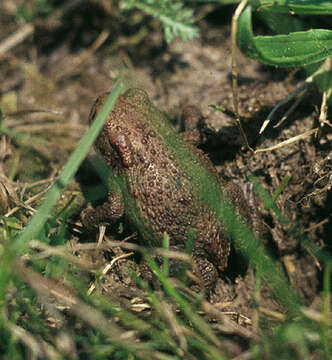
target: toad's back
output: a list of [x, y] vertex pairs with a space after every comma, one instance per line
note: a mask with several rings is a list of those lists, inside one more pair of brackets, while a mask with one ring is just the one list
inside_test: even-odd
[[[184, 243], [187, 239], [190, 230], [194, 230], [195, 238], [195, 244], [193, 250], [193, 257], [197, 259], [198, 264], [201, 269], [211, 266], [210, 262], [223, 270], [226, 266], [230, 247], [229, 240], [209, 203], [216, 200], [220, 193], [220, 184], [216, 173], [210, 160], [192, 145], [184, 141], [176, 132], [165, 116], [150, 101], [146, 93], [139, 89], [131, 89], [118, 99], [113, 110], [109, 116], [95, 144], [97, 148], [114, 171], [120, 184], [126, 217], [139, 231], [143, 242], [153, 245], [160, 245], [164, 231], [168, 234], [172, 244]], [[97, 99], [89, 117], [92, 119], [102, 106], [107, 96], [106, 94]]]

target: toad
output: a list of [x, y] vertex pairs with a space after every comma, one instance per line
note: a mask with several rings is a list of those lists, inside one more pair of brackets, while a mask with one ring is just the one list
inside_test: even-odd
[[[117, 101], [95, 143], [95, 147], [113, 170], [111, 190], [105, 203], [95, 208], [89, 207], [81, 213], [82, 225], [90, 228], [104, 221], [114, 222], [125, 216], [134, 229], [138, 231], [141, 244], [151, 246], [160, 246], [165, 232], [169, 235], [171, 245], [180, 245], [184, 247], [190, 233], [194, 234], [194, 241], [192, 255], [195, 270], [207, 292], [213, 289], [218, 276], [218, 270], [224, 271], [230, 251], [230, 239], [224, 226], [217, 216], [211, 205], [220, 203], [224, 193], [233, 202], [241, 215], [250, 220], [250, 209], [240, 187], [233, 183], [223, 185], [210, 159], [196, 147], [198, 132], [192, 125], [188, 132], [178, 134], [168, 119], [149, 99], [145, 91], [141, 89], [128, 89]], [[102, 107], [108, 95], [106, 93], [98, 97], [92, 108], [89, 119], [90, 124]], [[193, 109], [188, 109], [190, 123], [197, 123], [197, 115]]]

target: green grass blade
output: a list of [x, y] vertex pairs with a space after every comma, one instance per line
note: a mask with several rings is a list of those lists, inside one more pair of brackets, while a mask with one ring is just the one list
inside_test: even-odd
[[323, 317], [322, 326], [322, 341], [325, 355], [326, 359], [331, 359], [330, 354], [331, 356], [331, 345], [330, 341], [331, 335], [331, 320], [330, 318], [331, 310], [330, 306], [331, 302], [331, 267], [329, 263], [324, 270], [323, 283], [323, 288], [322, 311]]
[[289, 174], [287, 174], [283, 179], [277, 188], [274, 192], [272, 196], [273, 203], [274, 202], [275, 202], [278, 197], [281, 193], [286, 187], [291, 178], [291, 175]]
[[62, 192], [65, 187], [69, 182], [75, 173], [91, 147], [99, 133], [105, 121], [108, 114], [112, 109], [122, 89], [122, 83], [119, 79], [115, 85], [113, 90], [102, 109], [89, 129], [65, 165], [59, 177], [47, 194], [43, 203], [15, 242], [13, 250], [18, 254], [23, 252], [28, 242], [39, 233], [42, 227], [45, 223], [53, 207], [59, 199]]
[[[163, 256], [162, 270], [165, 277], [167, 278], [169, 275], [169, 260], [167, 256]], [[170, 243], [168, 234], [166, 233], [164, 233], [163, 236], [163, 249], [167, 251], [168, 249], [169, 251], [169, 243]]]
[[145, 259], [150, 267], [161, 283], [166, 293], [174, 299], [179, 306], [181, 310], [186, 317], [190, 322], [194, 328], [198, 331], [199, 335], [199, 339], [195, 346], [199, 348], [203, 349], [207, 357], [215, 360], [220, 359], [225, 359], [220, 349], [221, 348], [221, 344], [218, 338], [214, 333], [209, 326], [192, 308], [191, 304], [186, 301], [179, 293], [174, 287], [172, 287], [168, 280], [155, 262], [148, 254], [144, 254]]

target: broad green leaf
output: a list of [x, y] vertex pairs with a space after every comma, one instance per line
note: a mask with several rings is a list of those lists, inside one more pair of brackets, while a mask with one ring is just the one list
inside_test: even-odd
[[213, 3], [211, 2], [215, 3], [226, 4], [224, 5], [229, 4], [233, 4], [238, 3], [242, 0], [212, 0], [214, 1], [208, 0], [192, 0], [189, 2], [204, 3]]
[[246, 55], [259, 61], [265, 64], [279, 66], [303, 66], [322, 61], [332, 55], [332, 30], [316, 29], [306, 31], [294, 32], [287, 35], [263, 36], [254, 36], [252, 28], [252, 23], [251, 19], [252, 11], [252, 7], [248, 6], [239, 18], [238, 27], [238, 43], [239, 47]]
[[293, 15], [296, 14], [321, 15], [325, 15], [332, 14], [332, 1], [328, 0], [253, 0], [249, 3], [258, 11], [265, 10], [284, 13], [288, 13]]
[[255, 16], [267, 26], [271, 30], [273, 34], [288, 34], [297, 31], [301, 31], [306, 30], [305, 25], [306, 27], [306, 22], [305, 17], [301, 17], [303, 18], [292, 16], [291, 14], [279, 13], [265, 10], [255, 12]]

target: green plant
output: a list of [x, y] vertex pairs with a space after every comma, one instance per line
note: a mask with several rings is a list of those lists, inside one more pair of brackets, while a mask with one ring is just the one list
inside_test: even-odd
[[175, 37], [179, 36], [184, 40], [191, 40], [199, 36], [198, 27], [194, 25], [195, 20], [193, 16], [193, 12], [190, 8], [185, 8], [182, 1], [166, 0], [157, 1], [151, 0], [125, 0], [120, 2], [123, 10], [127, 10], [136, 8], [158, 19], [162, 24], [166, 41], [170, 43]]
[[[193, 11], [184, 7], [184, 3], [214, 3], [223, 4], [240, 3], [234, 15], [232, 28], [233, 36], [233, 94], [235, 115], [239, 116], [239, 111], [237, 97], [237, 72], [235, 51], [236, 43], [244, 54], [266, 65], [281, 67], [299, 67], [304, 69], [308, 75], [306, 82], [293, 92], [280, 104], [276, 108], [285, 105], [302, 91], [308, 89], [310, 84], [314, 83], [322, 95], [322, 101], [319, 119], [321, 126], [328, 124], [327, 117], [328, 106], [332, 105], [332, 67], [330, 59], [332, 55], [332, 35], [331, 22], [328, 17], [332, 15], [332, 5], [330, 1], [322, 0], [246, 0], [239, 1], [233, 0], [198, 0], [188, 1], [166, 0], [161, 1], [147, 0], [140, 1], [136, 0], [121, 0], [120, 4], [124, 10], [136, 8], [156, 18], [161, 22], [164, 29], [165, 38], [168, 43], [178, 36], [185, 40], [190, 40], [198, 36], [199, 32], [195, 22]], [[273, 34], [254, 36], [252, 15], [265, 23]], [[261, 134], [268, 124], [275, 111], [274, 109], [264, 123], [260, 131]], [[245, 144], [249, 147], [240, 122], [238, 117], [238, 122]], [[285, 119], [295, 107], [295, 104], [285, 113]], [[323, 27], [320, 22], [322, 18], [326, 20]]]
[[[233, 336], [248, 346], [243, 358], [282, 358], [286, 359], [321, 358], [329, 359], [332, 353], [331, 342], [330, 276], [331, 260], [329, 256], [318, 249], [293, 229], [275, 205], [276, 199], [289, 179], [285, 179], [276, 190], [272, 198], [251, 178], [252, 182], [261, 194], [267, 208], [271, 208], [284, 226], [289, 228], [289, 235], [297, 237], [322, 264], [327, 263], [324, 274], [321, 312], [305, 308], [294, 296], [289, 285], [276, 269], [276, 265], [248, 231], [236, 221], [231, 209], [223, 209], [227, 223], [236, 237], [239, 232], [237, 243], [253, 261], [262, 279], [267, 279], [294, 318], [268, 321], [261, 315], [260, 322], [257, 328], [241, 328], [227, 323], [227, 316], [197, 296], [189, 293], [184, 284], [178, 283], [177, 289], [168, 278], [169, 265], [165, 257], [162, 270], [146, 255], [149, 263], [161, 285], [161, 291], [155, 292], [142, 282], [141, 287], [146, 291], [148, 298], [144, 305], [153, 314], [140, 316], [134, 301], [121, 301], [96, 293], [88, 295], [86, 291], [92, 278], [101, 278], [100, 270], [90, 268], [63, 245], [67, 238], [65, 232], [67, 224], [65, 217], [52, 213], [52, 209], [93, 141], [99, 128], [96, 124], [68, 162], [43, 204], [25, 228], [21, 232], [20, 227], [26, 217], [0, 217], [0, 331], [2, 335], [0, 342], [0, 352], [3, 358], [18, 359], [28, 357], [34, 359], [47, 357], [52, 358], [145, 359], [149, 358], [164, 359], [218, 359], [229, 358], [227, 350]], [[0, 131], [16, 138], [24, 135], [2, 128], [0, 111]], [[202, 308], [205, 312], [206, 317], [198, 313]], [[98, 251], [97, 244], [81, 244], [95, 245], [94, 250]], [[169, 247], [165, 236], [165, 248]], [[102, 114], [97, 121], [103, 121]], [[127, 245], [118, 242], [117, 246]]]
[[[332, 55], [332, 30], [319, 28], [311, 28], [318, 25], [317, 21], [306, 17], [306, 16], [323, 15], [332, 15], [332, 4], [329, 2], [297, 1], [264, 1], [260, 2], [256, 1], [249, 2], [238, 19], [238, 31], [237, 42], [241, 50], [248, 56], [268, 65], [294, 67], [305, 66], [323, 61]], [[265, 23], [277, 33], [276, 35], [260, 36], [255, 36], [253, 31], [252, 16], [254, 12], [263, 19]], [[299, 19], [296, 15], [306, 15]]]
[[47, 15], [53, 11], [55, 6], [55, 1], [53, 0], [37, 0], [33, 2], [29, 2], [29, 4], [25, 4], [19, 7], [18, 10], [19, 15], [27, 21], [32, 21], [38, 16], [43, 15], [41, 16]]
[[[241, 1], [243, 9], [237, 19], [237, 43], [242, 52], [248, 56], [264, 64], [281, 67], [303, 67], [310, 76], [306, 83], [314, 82], [323, 95], [323, 103], [331, 102], [332, 92], [331, 79], [332, 75], [330, 59], [332, 55], [332, 35], [331, 22], [325, 21], [325, 29], [320, 22], [322, 16], [332, 15], [332, 4], [328, 1], [296, 0], [289, 1], [281, 0], [275, 1], [265, 0], [260, 1], [256, 0], [252, 1]], [[252, 16], [254, 12], [276, 35], [254, 36]]]

